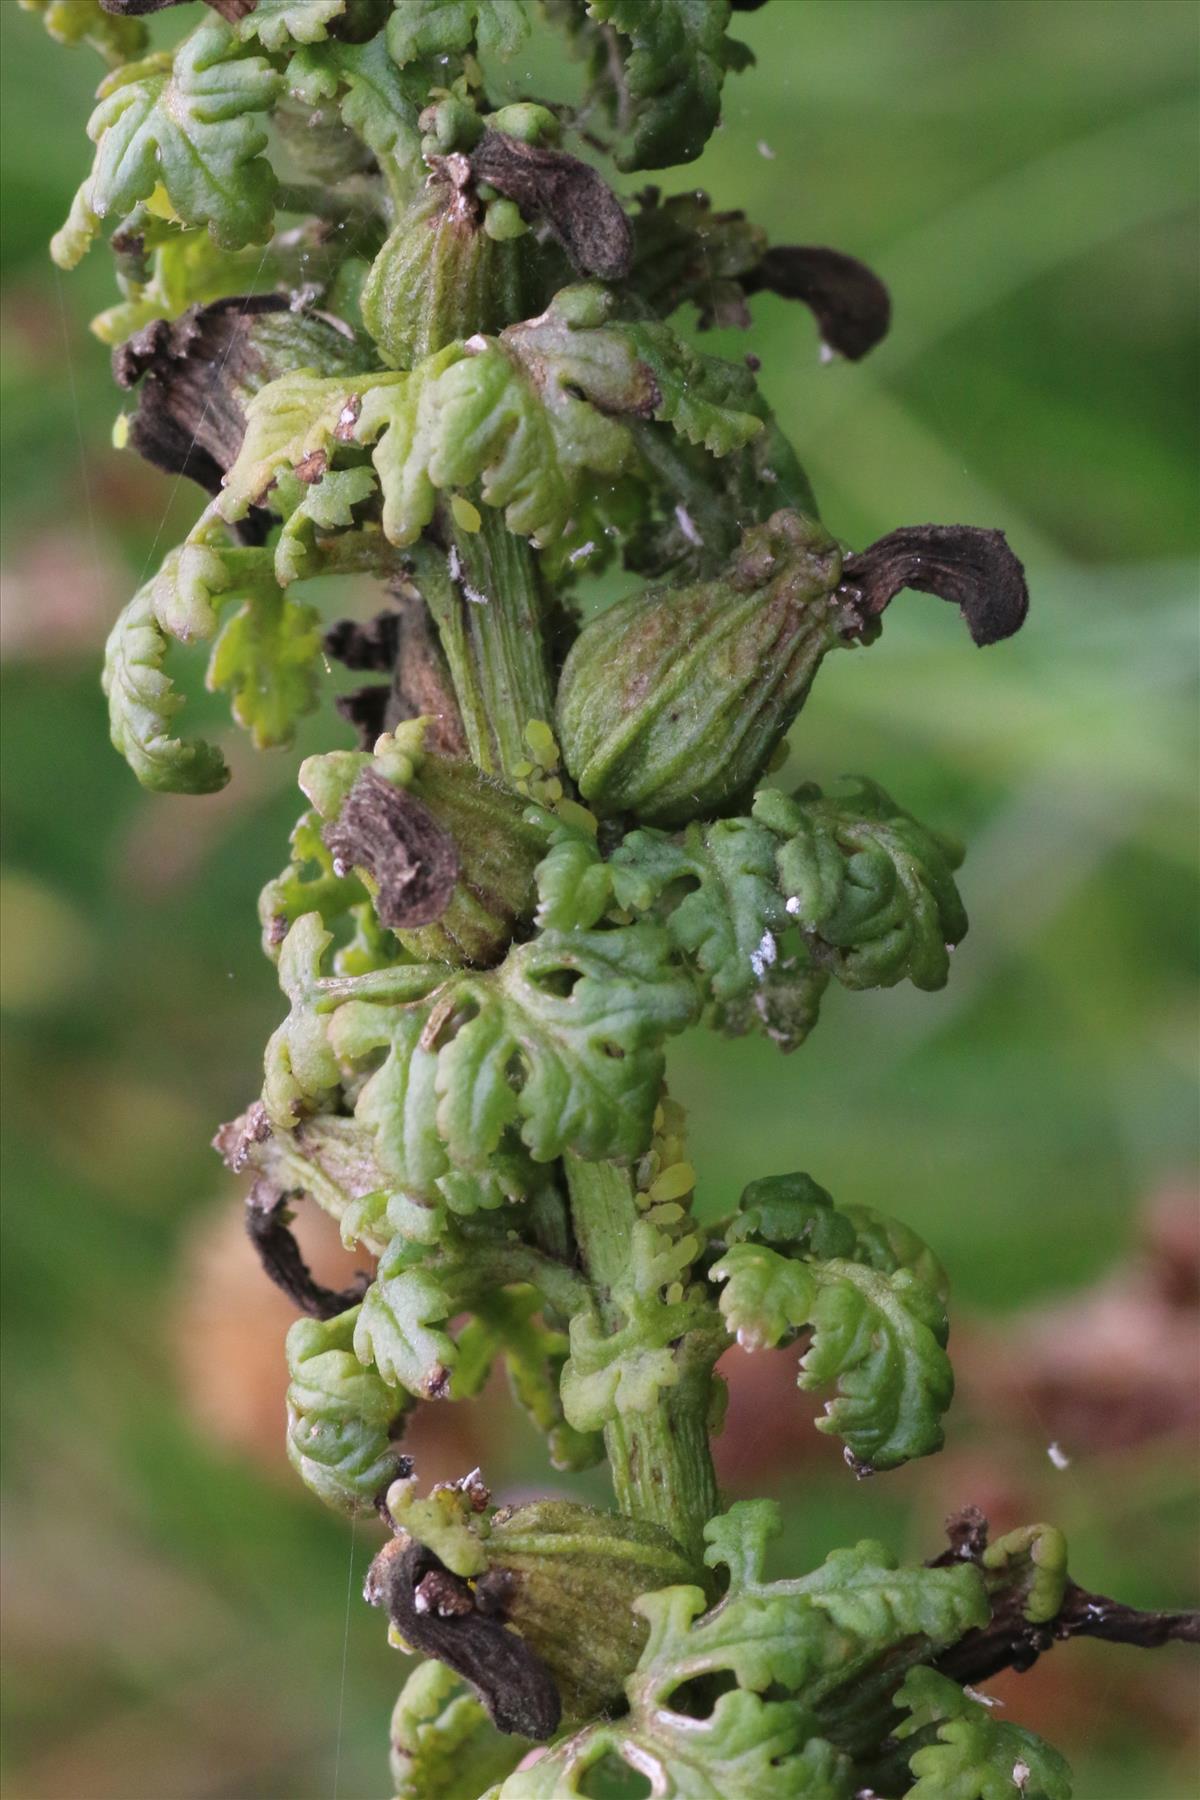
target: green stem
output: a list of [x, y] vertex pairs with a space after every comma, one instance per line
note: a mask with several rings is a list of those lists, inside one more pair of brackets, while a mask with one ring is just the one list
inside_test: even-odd
[[515, 767], [530, 760], [524, 729], [531, 720], [552, 720], [554, 700], [542, 629], [543, 596], [534, 554], [525, 541], [508, 532], [496, 510], [483, 506], [479, 530], [466, 531], [445, 511], [446, 554], [431, 544], [421, 546], [415, 558], [418, 585], [436, 623], [454, 687], [472, 760], [486, 773], [513, 779]]
[[[709, 1445], [708, 1423], [712, 1357], [703, 1351], [690, 1358], [683, 1347], [679, 1383], [659, 1390], [653, 1405], [644, 1411], [620, 1413], [605, 1427], [604, 1436], [616, 1502], [622, 1512], [657, 1523], [671, 1533], [699, 1569], [704, 1550], [703, 1527], [719, 1511], [719, 1498]], [[565, 1159], [575, 1237], [597, 1308], [607, 1328], [616, 1330], [623, 1318], [612, 1293], [628, 1270], [631, 1230], [639, 1215], [630, 1171], [610, 1162], [588, 1162], [569, 1154]]]

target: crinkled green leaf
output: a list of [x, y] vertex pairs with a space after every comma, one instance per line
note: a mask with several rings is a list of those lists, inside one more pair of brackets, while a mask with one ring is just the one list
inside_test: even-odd
[[509, 58], [519, 49], [529, 32], [528, 8], [521, 0], [397, 0], [396, 8], [388, 22], [387, 39], [390, 55], [401, 67], [422, 58], [456, 55], [477, 44], [479, 51]]
[[629, 834], [610, 859], [618, 904], [644, 913], [667, 895], [666, 925], [673, 942], [699, 966], [714, 1000], [729, 1001], [751, 992], [777, 957], [776, 936], [789, 922], [775, 872], [776, 840], [769, 830], [750, 819], [730, 819], [706, 826], [693, 824], [679, 838], [648, 828]]
[[406, 1191], [436, 1199], [450, 1164], [480, 1173], [495, 1157], [510, 1126], [517, 1126], [535, 1161], [550, 1161], [570, 1149], [585, 1157], [639, 1156], [648, 1143], [662, 1075], [664, 1039], [692, 1022], [696, 1008], [693, 984], [672, 964], [665, 934], [649, 923], [593, 932], [546, 933], [511, 949], [502, 965], [487, 973], [452, 973], [442, 964], [406, 964], [353, 979], [326, 978], [320, 968], [331, 938], [314, 912], [293, 924], [280, 958], [280, 982], [292, 999], [293, 1014], [274, 1035], [268, 1053], [267, 1110], [286, 1127], [329, 1092], [339, 1057], [346, 1067], [375, 1068], [357, 1097], [357, 1117], [375, 1127], [378, 1159]]
[[487, 1786], [508, 1774], [532, 1746], [528, 1740], [499, 1733], [482, 1704], [447, 1666], [431, 1659], [420, 1664], [408, 1678], [396, 1702], [391, 1721], [391, 1772], [397, 1800], [474, 1800]]
[[286, 521], [276, 549], [275, 566], [277, 578], [283, 586], [317, 573], [319, 568], [315, 547], [317, 532], [332, 532], [353, 524], [353, 508], [374, 494], [376, 483], [372, 471], [366, 467], [327, 472], [321, 479], [308, 487], [305, 496]]
[[606, 1331], [597, 1317], [582, 1311], [570, 1321], [571, 1356], [562, 1373], [562, 1400], [567, 1419], [580, 1431], [600, 1430], [619, 1414], [642, 1412], [652, 1407], [662, 1388], [677, 1385], [683, 1369], [676, 1348], [689, 1331], [707, 1329], [710, 1335], [715, 1324], [702, 1289], [684, 1285], [700, 1244], [693, 1234], [674, 1239], [642, 1218], [632, 1226], [627, 1274], [614, 1288], [612, 1298], [625, 1322], [615, 1331]]
[[727, 1243], [753, 1241], [782, 1251], [790, 1257], [840, 1258], [861, 1263], [888, 1276], [900, 1269], [909, 1269], [931, 1292], [944, 1301], [949, 1287], [944, 1267], [917, 1233], [901, 1222], [865, 1206], [836, 1207], [831, 1196], [806, 1173], [797, 1172], [758, 1179], [743, 1189], [736, 1215], [722, 1228]]
[[84, 41], [97, 50], [111, 66], [118, 66], [144, 53], [147, 42], [146, 27], [141, 19], [115, 15], [104, 10], [97, 0], [19, 0], [22, 9], [42, 15], [47, 33], [58, 42], [72, 47]]
[[633, 141], [617, 159], [623, 169], [659, 168], [697, 158], [718, 121], [725, 69], [743, 59], [730, 47], [725, 35], [730, 17], [729, 0], [659, 0], [651, 7], [642, 0], [589, 0], [588, 14], [602, 24], [610, 25], [629, 42], [620, 83], [624, 89], [621, 113], [628, 116]]
[[382, 492], [384, 533], [396, 545], [412, 544], [432, 519], [438, 491], [480, 488], [484, 502], [504, 511], [508, 529], [544, 545], [556, 541], [570, 528], [596, 477], [613, 481], [635, 461], [633, 441], [622, 416], [668, 420], [677, 431], [721, 454], [759, 434], [763, 425], [725, 364], [697, 357], [668, 327], [610, 321], [611, 299], [602, 288], [590, 284], [561, 291], [544, 315], [491, 337], [448, 345], [410, 370], [330, 381], [301, 370], [261, 390], [249, 407], [246, 437], [220, 503], [224, 517], [235, 520], [263, 497], [282, 471], [317, 453], [333, 459], [344, 445], [370, 445]]
[[456, 1347], [445, 1326], [462, 1307], [462, 1300], [434, 1269], [419, 1261], [414, 1262], [411, 1244], [403, 1237], [395, 1239], [380, 1262], [377, 1277], [362, 1301], [354, 1332], [354, 1350], [363, 1364], [372, 1363], [385, 1382], [415, 1395], [438, 1397], [446, 1392], [446, 1378], [456, 1359]]
[[929, 1667], [913, 1668], [895, 1696], [895, 1705], [908, 1710], [911, 1717], [893, 1731], [897, 1739], [936, 1733], [936, 1740], [916, 1750], [908, 1762], [916, 1783], [907, 1790], [906, 1800], [1042, 1800], [1072, 1800], [1070, 1769], [1060, 1754], [1033, 1733], [997, 1717], [985, 1704], [967, 1694], [954, 1682]]
[[322, 643], [316, 609], [296, 602], [282, 592], [271, 579], [226, 621], [214, 646], [207, 677], [209, 689], [231, 693], [233, 715], [238, 724], [250, 731], [256, 749], [290, 745], [299, 719], [315, 707]]
[[103, 218], [128, 212], [161, 185], [177, 216], [188, 226], [207, 225], [217, 243], [228, 249], [265, 241], [270, 233], [276, 182], [271, 166], [260, 154], [268, 139], [262, 116], [273, 106], [281, 91], [281, 78], [264, 58], [247, 54], [221, 19], [209, 17], [169, 56], [157, 55], [119, 69], [105, 81], [87, 130], [97, 146], [92, 171], [76, 197], [80, 217], [94, 220], [89, 233], [74, 227], [55, 240], [54, 253], [61, 266], [74, 266]]
[[851, 796], [845, 800], [823, 797], [817, 787], [804, 787], [791, 798], [767, 789], [756, 797], [754, 815], [784, 839], [778, 857], [780, 885], [790, 915], [809, 940], [815, 957], [849, 988], [888, 986], [906, 978], [922, 989], [944, 986], [949, 970], [949, 949], [964, 937], [968, 924], [952, 875], [962, 858], [958, 848], [898, 807], [876, 784], [860, 777]]
[[800, 1363], [799, 1386], [812, 1389], [836, 1383], [837, 1393], [817, 1422], [820, 1430], [840, 1435], [857, 1463], [881, 1470], [939, 1449], [944, 1438], [940, 1420], [953, 1395], [953, 1375], [944, 1347], [948, 1328], [942, 1303], [910, 1269], [888, 1274], [839, 1258], [809, 1263], [749, 1242], [731, 1245], [710, 1273], [722, 1287], [720, 1306], [728, 1328], [747, 1350], [775, 1346], [807, 1326], [812, 1332], [812, 1343]]
[[106, 645], [103, 685], [109, 706], [111, 740], [143, 786], [154, 790], [198, 794], [216, 792], [228, 782], [229, 770], [218, 748], [202, 741], [189, 742], [172, 735], [170, 725], [184, 703], [163, 667], [171, 638], [159, 622], [155, 603], [156, 581], [149, 582], [134, 596], [117, 619]]
[[306, 1484], [327, 1504], [340, 1511], [365, 1514], [374, 1512], [374, 1502], [398, 1472], [394, 1437], [409, 1402], [375, 1372], [364, 1368], [351, 1348], [360, 1309], [354, 1308], [330, 1321], [299, 1319], [288, 1332], [286, 1348], [289, 1375], [287, 1445], [288, 1457]]
[[594, 836], [562, 825], [556, 830], [549, 851], [536, 870], [538, 897], [537, 924], [544, 929], [560, 930], [589, 929], [599, 922], [613, 901], [611, 870], [602, 860]]
[[570, 1149], [587, 1159], [639, 1155], [648, 1141], [662, 1076], [664, 1040], [693, 1021], [695, 1006], [691, 985], [670, 963], [665, 935], [653, 926], [639, 924], [612, 931], [543, 933], [530, 943], [514, 947], [502, 965], [488, 977], [471, 978], [455, 985], [454, 1006], [477, 1009], [438, 1052], [439, 1127], [454, 1159], [467, 1163], [496, 1149], [504, 1127], [520, 1118], [522, 1135], [536, 1161], [548, 1161]]
[[231, 523], [245, 517], [252, 506], [263, 503], [276, 479], [313, 455], [332, 456], [336, 443], [335, 432], [348, 430], [357, 415], [350, 401], [360, 384], [359, 378], [323, 377], [315, 369], [301, 368], [266, 385], [252, 398], [246, 409], [246, 429], [239, 455], [230, 470], [218, 506], [221, 516]]
[[474, 1316], [458, 1338], [452, 1393], [454, 1398], [471, 1397], [480, 1391], [496, 1359], [503, 1357], [512, 1394], [536, 1427], [546, 1435], [551, 1462], [557, 1470], [579, 1470], [591, 1466], [603, 1456], [603, 1442], [597, 1434], [576, 1431], [565, 1419], [558, 1381], [569, 1350], [567, 1336], [546, 1326], [539, 1317], [543, 1301], [534, 1289], [500, 1290], [475, 1298]]
[[255, 9], [242, 19], [237, 29], [242, 41], [258, 40], [267, 51], [277, 52], [285, 50], [293, 43], [306, 44], [325, 41], [330, 23], [346, 12], [347, 0], [256, 0]]
[[314, 706], [321, 647], [315, 612], [286, 598], [277, 586], [269, 550], [216, 546], [195, 537], [167, 556], [159, 572], [124, 610], [108, 640], [103, 685], [109, 701], [111, 737], [144, 786], [200, 794], [224, 786], [229, 774], [219, 750], [204, 744], [187, 744], [169, 735], [169, 724], [183, 703], [162, 667], [170, 638], [185, 644], [214, 636], [220, 612], [240, 600], [244, 604], [226, 620], [214, 646], [207, 677], [209, 689], [231, 691], [235, 721], [252, 732], [256, 747], [289, 743], [297, 719]]
[[293, 55], [288, 68], [288, 86], [297, 97], [313, 106], [336, 98], [343, 120], [373, 151], [397, 204], [405, 200], [428, 173], [420, 158], [420, 132], [416, 121], [427, 100], [428, 77], [421, 69], [402, 71], [389, 54], [384, 34], [380, 33], [360, 44], [333, 39], [320, 43], [305, 43]]

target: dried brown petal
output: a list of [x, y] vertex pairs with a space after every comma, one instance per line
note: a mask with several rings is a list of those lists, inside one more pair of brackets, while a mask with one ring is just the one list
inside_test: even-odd
[[526, 143], [503, 133], [488, 130], [469, 157], [474, 180], [485, 182], [516, 203], [524, 218], [544, 218], [578, 272], [610, 280], [622, 279], [629, 272], [633, 256], [633, 235], [630, 223], [617, 197], [593, 168], [563, 151]]
[[851, 590], [867, 614], [880, 615], [895, 595], [906, 587], [934, 594], [959, 606], [975, 644], [982, 646], [1010, 637], [1021, 627], [1027, 615], [1029, 600], [1024, 567], [1010, 548], [1002, 531], [965, 526], [922, 525], [899, 528], [843, 563], [841, 593]]
[[891, 316], [890, 296], [884, 283], [861, 261], [829, 248], [806, 246], [776, 246], [768, 249], [755, 269], [741, 279], [747, 294], [767, 289], [787, 298], [803, 301], [815, 315], [823, 342], [832, 350], [851, 360], [860, 360], [887, 334]]
[[469, 1584], [445, 1569], [433, 1552], [418, 1543], [397, 1539], [377, 1557], [367, 1578], [367, 1600], [385, 1606], [393, 1625], [406, 1642], [447, 1665], [473, 1688], [499, 1731], [543, 1741], [557, 1730], [562, 1712], [559, 1694], [549, 1670], [527, 1643], [496, 1616], [478, 1611]]
[[[144, 16], [184, 2], [184, 0], [100, 0], [101, 8], [110, 13], [122, 16]], [[205, 3], [231, 23], [236, 23], [254, 11], [259, 0], [205, 0]]]
[[288, 311], [288, 301], [280, 295], [232, 298], [193, 308], [176, 321], [156, 320], [112, 352], [113, 378], [127, 390], [141, 384], [138, 408], [130, 420], [129, 442], [148, 462], [169, 474], [184, 474], [215, 495], [240, 448], [245, 429], [244, 401], [260, 382], [261, 357], [254, 346], [252, 320], [265, 314]]
[[259, 1179], [247, 1196], [245, 1219], [248, 1235], [258, 1254], [264, 1271], [272, 1282], [285, 1293], [304, 1314], [319, 1319], [330, 1319], [358, 1304], [370, 1283], [370, 1277], [362, 1273], [354, 1285], [344, 1291], [332, 1290], [316, 1281], [304, 1260], [294, 1236], [289, 1228], [290, 1218], [286, 1200], [269, 1182]]
[[374, 907], [381, 924], [394, 929], [415, 929], [435, 922], [445, 913], [460, 873], [459, 856], [453, 840], [419, 799], [372, 769], [364, 769], [356, 780], [336, 822], [325, 829], [322, 836], [338, 867], [361, 867], [369, 872], [379, 888]]

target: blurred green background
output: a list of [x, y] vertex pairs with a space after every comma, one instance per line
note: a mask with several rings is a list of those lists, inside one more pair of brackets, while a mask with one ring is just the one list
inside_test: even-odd
[[[1196, 420], [1196, 9], [1182, 0], [777, 0], [739, 22], [759, 68], [729, 83], [723, 128], [686, 180], [758, 218], [778, 241], [828, 242], [869, 259], [894, 292], [894, 334], [864, 366], [820, 366], [812, 321], [769, 296], [756, 302], [752, 345], [834, 530], [857, 544], [925, 518], [1002, 526], [1027, 563], [1035, 610], [1018, 641], [978, 654], [951, 610], [914, 594], [896, 602], [877, 650], [829, 665], [793, 738], [791, 773], [824, 781], [861, 769], [972, 847], [962, 880], [973, 925], [944, 994], [833, 995], [817, 1037], [791, 1061], [761, 1043], [688, 1039], [673, 1054], [673, 1087], [692, 1110], [703, 1205], [723, 1209], [747, 1178], [801, 1165], [839, 1195], [900, 1212], [937, 1246], [954, 1276], [961, 1389], [942, 1458], [859, 1487], [812, 1428], [785, 1366], [737, 1359], [721, 1473], [730, 1491], [780, 1494], [793, 1570], [850, 1536], [881, 1534], [912, 1556], [934, 1554], [944, 1513], [976, 1499], [1002, 1524], [1049, 1515], [1069, 1530], [1078, 1579], [1146, 1606], [1194, 1600], [1195, 1279]], [[386, 1713], [406, 1668], [357, 1594], [376, 1536], [328, 1518], [292, 1479], [283, 1458], [281, 1346], [288, 1311], [248, 1265], [236, 1191], [207, 1147], [212, 1129], [249, 1099], [280, 1001], [256, 943], [255, 894], [279, 863], [296, 804], [291, 754], [258, 763], [232, 744], [233, 784], [212, 800], [148, 798], [109, 749], [96, 672], [105, 632], [150, 561], [185, 533], [199, 500], [108, 446], [119, 399], [86, 320], [111, 298], [104, 254], [62, 279], [44, 252], [87, 162], [84, 124], [99, 63], [46, 41], [38, 21], [3, 0], [4, 849], [6, 1793], [14, 1800], [365, 1800], [384, 1795]], [[1200, 1794], [1189, 1661], [1080, 1645], [997, 1691], [1076, 1762], [1079, 1800], [1180, 1800]], [[476, 1459], [503, 1496], [545, 1482], [533, 1442], [490, 1400], [424, 1428], [421, 1474], [458, 1473]], [[324, 713], [299, 748], [347, 741], [345, 726]], [[197, 693], [191, 725], [219, 730], [219, 710]], [[169, 38], [193, 9], [155, 22]]]

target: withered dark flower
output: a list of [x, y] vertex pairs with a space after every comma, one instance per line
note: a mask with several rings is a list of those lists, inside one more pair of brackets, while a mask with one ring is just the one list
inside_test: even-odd
[[530, 144], [500, 132], [487, 130], [470, 156], [472, 175], [514, 201], [525, 219], [543, 218], [578, 272], [609, 280], [619, 280], [629, 273], [633, 257], [633, 232], [628, 218], [615, 194], [599, 174], [587, 164], [561, 150]]
[[357, 778], [336, 822], [324, 830], [324, 840], [335, 860], [335, 866], [365, 868], [378, 885], [374, 908], [381, 923], [392, 929], [414, 929], [433, 923], [445, 914], [461, 870], [455, 842], [420, 799], [372, 769], [365, 769]]
[[286, 1196], [279, 1194], [269, 1181], [259, 1178], [247, 1196], [245, 1218], [247, 1232], [268, 1278], [307, 1316], [323, 1320], [333, 1318], [359, 1303], [372, 1278], [363, 1272], [353, 1285], [344, 1290], [333, 1290], [319, 1283], [312, 1274], [289, 1227], [291, 1218]]
[[192, 308], [175, 321], [157, 319], [112, 352], [114, 379], [127, 390], [140, 386], [137, 409], [129, 420], [129, 444], [165, 473], [186, 475], [215, 496], [240, 448], [245, 430], [245, 406], [251, 396], [270, 380], [306, 362], [332, 368], [337, 373], [361, 370], [364, 361], [350, 337], [319, 315], [294, 313], [284, 295], [235, 296]]
[[446, 1664], [473, 1688], [499, 1731], [542, 1741], [558, 1729], [562, 1710], [558, 1691], [547, 1667], [521, 1636], [510, 1630], [494, 1612], [479, 1610], [469, 1584], [449, 1571], [432, 1551], [417, 1542], [398, 1537], [375, 1559], [367, 1578], [366, 1597], [371, 1604], [384, 1605], [396, 1630], [407, 1643]]
[[850, 360], [859, 360], [878, 344], [887, 333], [891, 318], [891, 300], [886, 286], [870, 268], [852, 256], [824, 247], [780, 245], [768, 249], [754, 268], [741, 277], [741, 285], [748, 295], [765, 289], [806, 304], [815, 315], [824, 345]]
[[906, 587], [936, 595], [959, 606], [975, 643], [981, 647], [1010, 637], [1021, 627], [1028, 613], [1029, 598], [1024, 569], [1001, 530], [929, 524], [899, 528], [844, 562], [841, 591], [854, 590], [865, 613], [879, 616], [894, 596]]
[[[185, 2], [183, 0], [100, 0], [101, 9], [120, 16], [132, 17], [148, 15]], [[236, 23], [253, 12], [259, 0], [205, 0], [205, 3], [231, 23]]]

